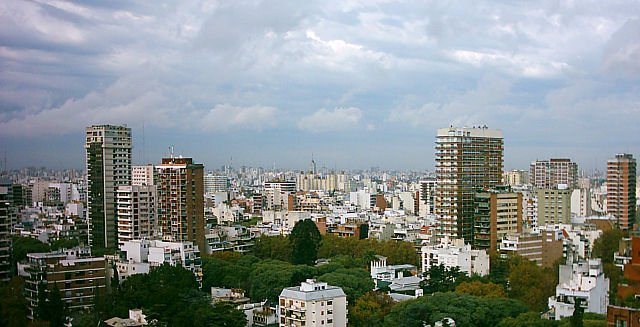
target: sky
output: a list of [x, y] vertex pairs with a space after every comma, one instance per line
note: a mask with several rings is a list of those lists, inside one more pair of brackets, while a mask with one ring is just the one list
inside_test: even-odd
[[605, 169], [606, 159], [621, 151], [640, 156], [640, 1], [329, 1], [150, 1], [90, 0], [81, 1], [45, 0], [25, 1], [5, 0], [0, 3], [0, 157], [6, 157], [8, 169], [40, 165], [55, 169], [84, 167], [84, 127], [93, 124], [126, 124], [133, 129], [133, 164], [159, 162], [173, 145], [177, 154], [191, 156], [211, 170], [226, 164], [299, 169], [307, 168], [313, 155], [320, 168], [355, 169], [375, 166], [390, 169], [433, 170], [436, 128], [483, 125], [503, 131], [506, 169], [527, 169], [530, 161], [555, 157], [571, 157], [583, 170]]

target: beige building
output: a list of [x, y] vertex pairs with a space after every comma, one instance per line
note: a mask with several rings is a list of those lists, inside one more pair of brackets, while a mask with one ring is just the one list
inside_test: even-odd
[[306, 192], [314, 190], [332, 191], [343, 190], [345, 189], [346, 174], [337, 174], [333, 172], [325, 175], [320, 175], [312, 173], [298, 173], [296, 176], [296, 181], [297, 191], [304, 191]]
[[510, 186], [527, 184], [529, 181], [529, 172], [524, 170], [512, 170], [510, 171], [504, 172], [503, 177], [503, 181], [505, 185], [510, 185]]
[[522, 231], [523, 213], [523, 198], [522, 193], [513, 192], [509, 189], [495, 189], [497, 190], [480, 191], [475, 194], [474, 204], [475, 208], [474, 229], [474, 235], [473, 242], [474, 248], [496, 250], [500, 240], [509, 235], [513, 235]]
[[154, 174], [155, 170], [153, 164], [146, 165], [132, 165], [132, 181], [131, 185], [154, 185]]
[[562, 190], [556, 189], [537, 189], [537, 226], [551, 225], [556, 224], [570, 224], [571, 212], [571, 190], [567, 189]]
[[473, 239], [474, 193], [481, 190], [495, 187], [501, 184], [503, 172], [503, 140], [501, 131], [489, 129], [485, 127], [459, 128], [454, 127], [438, 129], [436, 143], [435, 163], [436, 181], [435, 196], [436, 236], [440, 238], [463, 239], [470, 243]]
[[343, 290], [339, 287], [329, 285], [323, 282], [318, 282], [312, 279], [308, 279], [299, 286], [284, 288], [279, 297], [279, 326], [284, 327], [294, 326], [298, 327], [302, 326], [309, 327], [321, 326], [330, 327], [347, 327], [347, 303], [346, 296]]
[[538, 160], [531, 163], [530, 168], [530, 172], [531, 182], [534, 187], [544, 189], [553, 189], [558, 188], [558, 185], [568, 185], [569, 188], [577, 188], [577, 174], [578, 168], [577, 164], [568, 159], [551, 159], [549, 160]]
[[545, 267], [551, 267], [555, 261], [563, 256], [563, 244], [561, 240], [556, 239], [554, 231], [542, 231], [538, 234], [521, 233], [514, 235], [509, 235], [501, 240], [499, 247], [500, 252], [505, 255], [509, 253], [513, 253], [519, 255], [536, 263], [537, 265]]
[[127, 241], [138, 239], [147, 238], [153, 235], [156, 223], [157, 201], [156, 185], [132, 185], [130, 186], [119, 186], [117, 194], [118, 216], [118, 241], [119, 247]]

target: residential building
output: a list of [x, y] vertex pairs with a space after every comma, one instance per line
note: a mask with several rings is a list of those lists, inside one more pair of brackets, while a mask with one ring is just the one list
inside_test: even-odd
[[204, 226], [204, 197], [203, 174], [203, 165], [194, 163], [192, 158], [174, 157], [163, 158], [161, 164], [156, 165], [156, 179], [158, 206], [157, 220], [158, 228], [163, 239], [167, 241], [179, 242], [192, 241], [201, 249], [205, 249]]
[[607, 161], [607, 189], [606, 206], [607, 212], [617, 218], [617, 224], [620, 229], [632, 229], [635, 222], [636, 204], [636, 182], [637, 166], [636, 159], [630, 154], [617, 154], [614, 158]]
[[448, 237], [452, 239], [462, 239], [471, 244], [473, 239], [474, 192], [488, 188], [493, 188], [501, 183], [503, 171], [503, 140], [501, 131], [489, 129], [485, 127], [461, 128], [442, 128], [437, 131], [435, 163], [436, 174], [435, 203], [436, 225], [436, 232], [438, 237]]
[[423, 246], [421, 250], [422, 264], [422, 273], [426, 272], [433, 266], [443, 265], [449, 269], [457, 267], [463, 272], [470, 276], [476, 274], [483, 276], [489, 274], [489, 256], [485, 250], [472, 250], [471, 244], [465, 244], [464, 240], [458, 239], [451, 240], [446, 237], [441, 239], [439, 244]]
[[523, 213], [523, 198], [522, 193], [513, 192], [508, 188], [498, 188], [476, 192], [474, 200], [475, 215], [474, 224], [474, 235], [473, 244], [474, 248], [496, 250], [501, 239], [509, 235], [513, 235], [522, 231]]
[[131, 184], [131, 129], [125, 126], [103, 125], [94, 125], [85, 129], [86, 137], [85, 147], [86, 151], [87, 185], [87, 210], [89, 229], [89, 245], [107, 248], [117, 248], [117, 206], [116, 199], [117, 187]]
[[569, 224], [571, 217], [571, 190], [567, 189], [537, 189], [537, 226], [560, 224]]
[[434, 214], [436, 179], [426, 179], [420, 181], [419, 198], [420, 199], [419, 206], [419, 216], [425, 216], [428, 214]]
[[[27, 264], [21, 267], [20, 271], [24, 271], [25, 281], [25, 295], [29, 309], [28, 318], [34, 319], [34, 311], [38, 304], [39, 298], [38, 293], [43, 290], [50, 291], [58, 288], [62, 301], [66, 303], [70, 311], [87, 310], [93, 306], [97, 295], [106, 293], [106, 272], [105, 268], [106, 262], [103, 257], [92, 257], [88, 247], [79, 247], [71, 249], [62, 249], [58, 251], [46, 253], [33, 253], [27, 254]], [[42, 283], [44, 287], [40, 287]]]
[[592, 215], [591, 204], [591, 194], [590, 189], [586, 188], [577, 188], [572, 191], [571, 196], [571, 213], [576, 216], [585, 217]]
[[626, 327], [640, 327], [640, 308], [635, 308], [609, 305], [607, 308], [607, 326]]
[[172, 266], [181, 266], [193, 272], [199, 282], [201, 282], [202, 278], [201, 258], [198, 246], [189, 241], [181, 242], [168, 242], [157, 240], [132, 240], [125, 242], [120, 248], [124, 262], [131, 264], [147, 263], [148, 269], [141, 265], [141, 268], [131, 269], [129, 268], [138, 266], [132, 265], [121, 265], [124, 274], [126, 271], [129, 275], [139, 273], [144, 273], [148, 272], [149, 268], [156, 267], [166, 263]]
[[155, 169], [153, 164], [149, 164], [145, 165], [132, 165], [132, 180], [131, 185], [154, 185], [154, 175]]
[[156, 185], [133, 185], [129, 186], [119, 186], [117, 193], [118, 217], [118, 241], [119, 247], [127, 241], [134, 239], [148, 238], [154, 235], [157, 208], [156, 204], [157, 198], [156, 189]]
[[318, 282], [312, 279], [308, 279], [299, 286], [284, 288], [280, 294], [279, 299], [279, 326], [284, 327], [296, 326], [315, 327], [325, 326], [328, 327], [347, 327], [347, 304], [346, 295], [340, 287], [328, 285], [326, 282]]
[[557, 260], [563, 257], [563, 242], [557, 238], [553, 231], [540, 231], [540, 233], [533, 234], [531, 233], [522, 233], [515, 235], [508, 235], [502, 239], [499, 245], [499, 249], [502, 254], [514, 253], [536, 263], [537, 265], [545, 267], [552, 267]]
[[556, 288], [556, 292], [554, 296], [550, 297], [548, 301], [551, 316], [556, 320], [573, 315], [577, 297], [582, 300], [581, 306], [584, 308], [584, 312], [591, 312], [605, 315], [609, 301], [608, 295], [609, 287], [609, 279], [604, 276], [601, 259], [597, 258], [559, 266], [559, 283]]
[[572, 189], [577, 187], [578, 169], [578, 165], [570, 160], [572, 159], [552, 159], [548, 160], [537, 160], [531, 163], [530, 168], [531, 183], [534, 187], [542, 189], [554, 189], [558, 188], [558, 185], [568, 185], [568, 187]]
[[204, 189], [205, 193], [224, 192], [228, 190], [229, 186], [229, 177], [222, 175], [206, 174], [203, 179], [204, 185]]
[[424, 295], [420, 283], [423, 279], [417, 276], [417, 268], [414, 266], [409, 264], [393, 265], [387, 265], [386, 258], [387, 257], [376, 255], [375, 259], [371, 262], [370, 266], [371, 276], [377, 288], [388, 287], [391, 293], [397, 293], [409, 295], [416, 297]]
[[5, 282], [10, 279], [11, 263], [12, 234], [12, 229], [16, 221], [16, 217], [12, 197], [11, 189], [5, 185], [0, 185], [0, 282]]
[[[622, 282], [618, 286], [618, 292], [617, 296], [622, 300], [626, 300], [630, 298], [638, 298], [640, 295], [640, 238], [636, 235], [632, 235], [630, 240], [631, 244], [631, 260], [624, 265]], [[620, 326], [635, 327], [640, 326], [640, 309], [622, 306], [609, 305], [607, 308], [607, 324], [611, 326]]]
[[510, 186], [521, 185], [529, 183], [529, 172], [524, 170], [510, 170], [512, 171], [508, 171], [504, 172], [503, 177], [503, 183]]

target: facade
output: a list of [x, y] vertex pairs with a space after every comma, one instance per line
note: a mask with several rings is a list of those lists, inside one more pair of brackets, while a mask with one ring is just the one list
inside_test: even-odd
[[130, 186], [119, 186], [117, 193], [118, 217], [118, 242], [119, 246], [132, 239], [138, 239], [151, 237], [154, 233], [156, 223], [157, 197], [155, 185], [132, 185]]
[[554, 231], [542, 231], [537, 234], [523, 233], [516, 235], [509, 235], [501, 240], [499, 247], [500, 252], [505, 255], [509, 253], [514, 253], [536, 263], [537, 265], [545, 267], [552, 267], [555, 261], [563, 257], [563, 242], [556, 238]]
[[529, 183], [529, 173], [528, 171], [520, 170], [513, 170], [505, 172], [504, 171], [503, 177], [503, 181], [505, 185], [515, 186], [516, 185], [521, 185]]
[[571, 214], [571, 190], [567, 189], [537, 189], [537, 226], [561, 224], [570, 224]]
[[636, 161], [631, 154], [617, 154], [615, 158], [607, 160], [607, 212], [617, 218], [617, 224], [620, 229], [632, 229], [635, 222], [636, 194], [636, 181], [637, 165]]
[[[166, 263], [172, 266], [181, 266], [193, 272], [199, 282], [201, 282], [202, 278], [201, 260], [199, 248], [191, 242], [168, 242], [156, 240], [133, 240], [124, 242], [120, 249], [126, 261], [127, 265], [116, 265], [123, 268], [122, 273], [127, 273], [130, 275], [138, 273], [147, 273], [151, 267], [156, 267]], [[139, 268], [134, 264], [142, 264]], [[137, 269], [131, 269], [132, 267]]]
[[489, 272], [489, 257], [485, 250], [472, 250], [470, 243], [466, 245], [462, 239], [450, 240], [444, 237], [439, 244], [433, 245], [423, 246], [421, 251], [422, 261], [422, 272], [424, 273], [433, 266], [444, 265], [447, 269], [457, 267], [468, 275], [477, 274], [481, 276], [486, 276]]
[[522, 193], [511, 192], [508, 188], [476, 192], [474, 200], [475, 215], [474, 222], [474, 237], [473, 242], [474, 248], [496, 250], [501, 239], [509, 235], [513, 235], [522, 231], [523, 213], [523, 198]]
[[640, 327], [640, 308], [636, 308], [624, 307], [609, 305], [607, 308], [607, 326], [626, 327]]
[[12, 234], [11, 234], [13, 226], [16, 222], [14, 207], [12, 200], [12, 194], [10, 188], [4, 185], [0, 187], [0, 282], [5, 282], [10, 279], [11, 261]]
[[435, 179], [426, 179], [419, 182], [420, 186], [419, 195], [419, 210], [420, 216], [424, 216], [428, 214], [434, 214], [435, 195], [436, 181]]
[[585, 312], [591, 312], [601, 314], [606, 314], [608, 303], [609, 279], [605, 277], [600, 259], [590, 259], [587, 261], [583, 261], [576, 263], [559, 266], [559, 283], [556, 288], [556, 295], [549, 298], [549, 308], [554, 319], [558, 320], [572, 315], [575, 308], [576, 298], [580, 298]]
[[155, 170], [153, 164], [149, 164], [145, 165], [132, 165], [132, 180], [131, 185], [154, 185], [154, 172]]
[[105, 268], [106, 262], [103, 257], [91, 257], [89, 248], [73, 248], [47, 253], [31, 253], [27, 255], [28, 262], [24, 268], [25, 282], [25, 295], [29, 309], [29, 318], [33, 320], [34, 310], [38, 304], [38, 293], [43, 290], [41, 283], [48, 292], [55, 288], [59, 290], [62, 301], [66, 303], [70, 311], [85, 310], [93, 306], [97, 295], [106, 291], [106, 272]]
[[87, 185], [87, 210], [89, 229], [89, 244], [100, 247], [117, 248], [117, 208], [116, 199], [117, 187], [131, 184], [131, 129], [125, 126], [101, 125], [94, 125], [85, 129], [86, 139], [85, 147], [86, 151]]
[[222, 192], [227, 191], [229, 187], [229, 179], [227, 176], [219, 175], [207, 174], [203, 177], [204, 189], [205, 193], [209, 193]]
[[337, 174], [333, 172], [325, 175], [318, 175], [314, 173], [298, 173], [296, 176], [296, 182], [297, 190], [306, 192], [314, 190], [333, 191], [344, 190], [344, 187], [346, 179], [346, 174]]
[[572, 191], [571, 198], [571, 213], [578, 216], [582, 217], [586, 217], [592, 215], [591, 204], [591, 191], [587, 188], [577, 188]]
[[203, 165], [194, 163], [191, 158], [171, 157], [162, 159], [162, 163], [156, 166], [157, 176], [156, 182], [158, 203], [157, 224], [163, 240], [178, 242], [192, 241], [200, 248], [205, 249], [204, 224], [204, 197], [203, 174]]
[[572, 189], [577, 187], [578, 168], [577, 164], [571, 161], [571, 159], [552, 159], [548, 160], [537, 160], [531, 163], [530, 168], [531, 183], [534, 187], [542, 189], [554, 189], [558, 188], [558, 185], [568, 185], [568, 187]]
[[331, 327], [347, 327], [347, 303], [346, 296], [343, 290], [339, 287], [329, 285], [323, 282], [317, 282], [312, 279], [308, 279], [299, 286], [284, 288], [280, 294], [279, 299], [279, 326], [284, 327], [295, 326], [318, 327], [322, 326]]
[[501, 131], [489, 129], [485, 127], [464, 128], [448, 128], [438, 129], [436, 143], [436, 184], [435, 192], [436, 236], [457, 239], [463, 239], [469, 243], [473, 243], [474, 192], [488, 188], [493, 188], [501, 183], [503, 172], [503, 140]]

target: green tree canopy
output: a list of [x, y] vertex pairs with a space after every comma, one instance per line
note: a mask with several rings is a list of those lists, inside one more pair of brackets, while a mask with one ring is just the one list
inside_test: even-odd
[[320, 281], [326, 282], [330, 285], [341, 287], [347, 296], [348, 303], [354, 303], [360, 297], [367, 292], [371, 290], [376, 286], [370, 276], [370, 273], [366, 270], [358, 268], [349, 269], [341, 268], [332, 272], [322, 275], [317, 278]]
[[291, 247], [291, 262], [295, 264], [299, 264], [314, 265], [318, 255], [318, 250], [322, 237], [314, 222], [308, 218], [297, 222], [291, 232], [289, 239]]
[[349, 324], [358, 327], [373, 327], [381, 325], [384, 320], [384, 317], [388, 314], [395, 303], [391, 297], [384, 293], [372, 291], [365, 294], [358, 299], [349, 311]]

